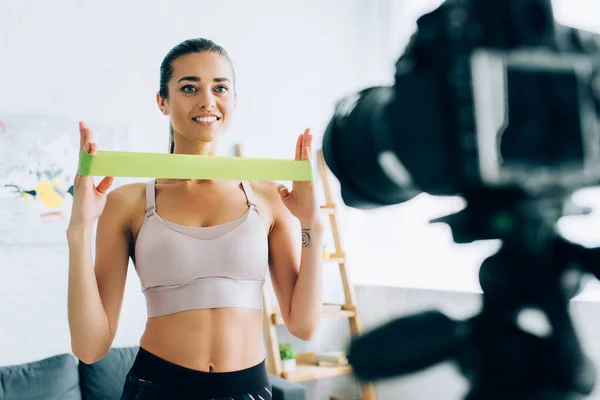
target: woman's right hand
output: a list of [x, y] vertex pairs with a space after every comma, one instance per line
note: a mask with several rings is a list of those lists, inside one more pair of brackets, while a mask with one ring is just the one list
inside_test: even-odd
[[[107, 197], [106, 193], [112, 185], [114, 181], [114, 177], [104, 177], [96, 187], [93, 176], [84, 176], [76, 174], [74, 182], [73, 195], [73, 204], [71, 214], [70, 227], [85, 227], [93, 224], [101, 214], [105, 206]], [[93, 143], [92, 133], [85, 123], [79, 121], [80, 139], [80, 149], [93, 155], [97, 154], [97, 143]]]

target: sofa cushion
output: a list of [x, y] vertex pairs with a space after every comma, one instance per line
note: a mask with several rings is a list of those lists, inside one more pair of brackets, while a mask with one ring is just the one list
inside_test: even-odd
[[77, 363], [76, 358], [70, 354], [63, 354], [54, 356], [41, 360], [18, 365], [0, 367], [0, 399], [7, 400], [81, 400]]
[[126, 376], [132, 366], [138, 350], [137, 346], [132, 347], [112, 348], [102, 359], [92, 364], [86, 364], [80, 361], [79, 368], [81, 391], [83, 400], [116, 400], [120, 399], [125, 381]]
[[269, 374], [272, 386], [272, 396], [273, 400], [305, 400], [305, 388], [302, 384], [290, 382], [278, 376]]

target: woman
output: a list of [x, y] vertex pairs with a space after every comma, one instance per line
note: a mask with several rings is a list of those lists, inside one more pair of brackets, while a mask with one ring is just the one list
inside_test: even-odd
[[[109, 350], [116, 334], [124, 292], [129, 256], [133, 260], [147, 300], [148, 318], [135, 362], [127, 377], [122, 399], [157, 398], [180, 399], [271, 399], [271, 386], [266, 371], [262, 323], [262, 292], [268, 268], [284, 321], [292, 335], [308, 341], [317, 330], [322, 301], [321, 262], [322, 227], [311, 182], [294, 182], [291, 190], [272, 182], [163, 179], [124, 185], [106, 194], [113, 182], [113, 177], [106, 177], [95, 186], [92, 177], [76, 176], [72, 215], [68, 230], [69, 262], [68, 313], [73, 353], [83, 362], [92, 363], [102, 358]], [[157, 103], [162, 113], [171, 119], [170, 153], [213, 155], [219, 138], [230, 126], [236, 108], [235, 77], [231, 60], [221, 47], [206, 39], [190, 39], [173, 48], [162, 62]], [[308, 129], [297, 138], [295, 160], [309, 160], [312, 137]], [[88, 127], [80, 123], [81, 150], [96, 154], [97, 146]], [[97, 218], [96, 259], [92, 261], [91, 241], [92, 227]]]

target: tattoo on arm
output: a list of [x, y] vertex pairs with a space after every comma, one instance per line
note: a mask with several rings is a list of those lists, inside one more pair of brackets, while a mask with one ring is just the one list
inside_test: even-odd
[[310, 229], [302, 229], [302, 246], [303, 248], [307, 248], [311, 246], [311, 242]]

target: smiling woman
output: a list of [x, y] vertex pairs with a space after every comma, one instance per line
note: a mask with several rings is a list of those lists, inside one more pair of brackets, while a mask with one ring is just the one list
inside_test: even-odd
[[[322, 302], [322, 225], [319, 218], [312, 181], [294, 181], [292, 191], [274, 182], [257, 182], [242, 180], [153, 179], [147, 182], [124, 185], [106, 195], [113, 179], [107, 176], [96, 187], [91, 177], [78, 175], [74, 187], [74, 204], [68, 233], [70, 262], [69, 269], [69, 321], [73, 353], [87, 364], [103, 358], [113, 342], [119, 322], [129, 258], [133, 261], [146, 298], [148, 318], [137, 357], [127, 376], [122, 399], [156, 398], [235, 399], [271, 399], [271, 386], [266, 368], [262, 321], [263, 291], [268, 270], [287, 329], [299, 339], [310, 340], [318, 326]], [[208, 39], [190, 39], [174, 47], [166, 56], [160, 67], [160, 84], [156, 99], [160, 111], [170, 119], [171, 131], [169, 153], [215, 156], [217, 142], [231, 126], [236, 107], [235, 78], [233, 66], [225, 50]], [[295, 161], [310, 160], [312, 136], [307, 128], [296, 140]], [[97, 149], [88, 126], [80, 125], [81, 150], [96, 155]], [[92, 266], [90, 248], [91, 228], [97, 218], [96, 259]]]

